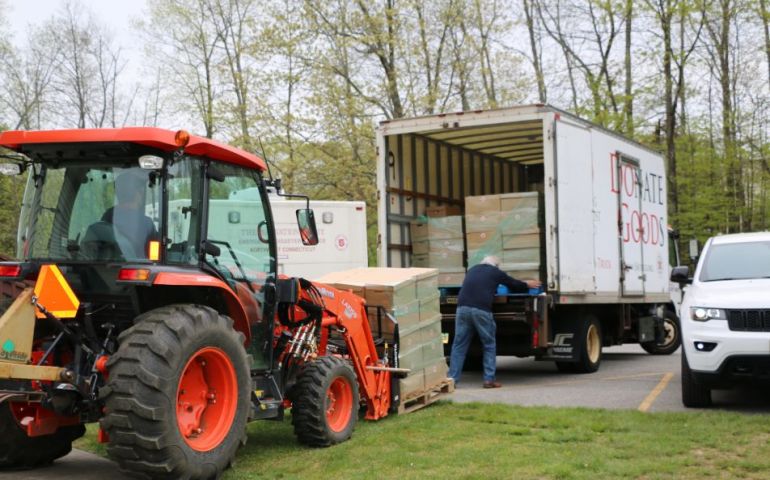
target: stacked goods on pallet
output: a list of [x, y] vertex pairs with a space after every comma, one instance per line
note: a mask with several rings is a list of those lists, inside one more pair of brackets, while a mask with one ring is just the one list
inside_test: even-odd
[[[382, 337], [395, 355], [396, 367], [410, 369], [409, 375], [399, 381], [402, 400], [419, 395], [445, 381], [448, 370], [443, 352], [438, 286], [438, 270], [425, 268], [362, 268], [327, 274], [318, 281], [345, 290], [350, 290], [365, 298], [370, 326], [375, 337]], [[394, 340], [397, 325], [398, 343]]]
[[542, 277], [541, 273], [543, 249], [541, 247], [541, 232], [542, 204], [541, 195], [537, 192], [524, 192], [493, 195], [466, 197], [466, 235], [468, 267], [478, 264], [485, 256], [492, 255], [501, 258], [501, 269], [516, 279], [538, 279]]
[[539, 192], [521, 192], [501, 195], [501, 211], [503, 218], [501, 219], [502, 247], [501, 268], [513, 277], [523, 279], [541, 279], [542, 275], [544, 249], [541, 248], [542, 196]]
[[477, 264], [486, 256], [491, 255], [502, 257], [502, 233], [499, 229], [501, 216], [500, 207], [500, 199], [498, 195], [486, 195], [482, 196], [465, 197], [465, 219], [468, 268]]
[[412, 265], [416, 267], [436, 268], [439, 272], [438, 282], [440, 286], [446, 286], [461, 285], [465, 273], [464, 262], [464, 252], [463, 221], [461, 215], [443, 215], [447, 213], [459, 213], [459, 209], [455, 207], [438, 206], [440, 207], [429, 207], [426, 212], [427, 216], [421, 217], [411, 223]]

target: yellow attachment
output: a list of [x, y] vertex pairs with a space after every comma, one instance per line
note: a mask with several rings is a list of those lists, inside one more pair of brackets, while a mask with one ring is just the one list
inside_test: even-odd
[[0, 379], [27, 380], [50, 381], [64, 381], [62, 373], [66, 369], [59, 367], [47, 366], [24, 365], [9, 363], [4, 363], [0, 360]]
[[33, 292], [31, 288], [26, 288], [0, 317], [0, 362], [11, 362], [25, 364], [30, 358], [34, 334], [35, 321], [35, 308], [31, 303]]
[[[77, 315], [77, 311], [79, 307], [79, 301], [61, 272], [56, 265], [42, 265], [34, 290], [34, 293], [37, 298], [37, 302], [52, 314], [59, 318], [73, 318]], [[45, 315], [39, 311], [35, 311], [37, 318], [45, 318]]]

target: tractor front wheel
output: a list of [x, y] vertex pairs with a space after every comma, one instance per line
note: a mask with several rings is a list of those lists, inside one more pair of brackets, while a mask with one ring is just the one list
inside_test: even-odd
[[150, 311], [138, 317], [134, 326], [120, 335], [118, 352], [108, 361], [109, 381], [102, 393], [105, 399], [106, 413], [101, 423], [109, 438], [108, 453], [123, 469], [155, 478], [181, 478], [192, 479], [217, 478], [232, 462], [238, 449], [246, 440], [245, 428], [251, 394], [248, 358], [243, 345], [244, 337], [232, 328], [232, 320], [205, 306], [191, 305], [174, 305]]
[[61, 427], [53, 434], [34, 437], [29, 437], [23, 425], [27, 420], [25, 414], [25, 404], [20, 403], [2, 402], [0, 406], [0, 468], [31, 468], [46, 465], [63, 456], [67, 455], [72, 449], [72, 442], [85, 434], [85, 426], [79, 425]]
[[315, 447], [325, 447], [342, 442], [350, 438], [357, 420], [359, 405], [359, 392], [355, 373], [347, 361], [337, 357], [324, 356], [310, 363], [305, 367], [292, 391], [292, 422], [295, 433], [301, 443]]

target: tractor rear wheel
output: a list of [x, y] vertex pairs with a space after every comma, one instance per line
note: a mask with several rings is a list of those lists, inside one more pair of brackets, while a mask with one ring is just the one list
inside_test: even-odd
[[85, 434], [85, 427], [80, 425], [61, 427], [53, 434], [35, 437], [29, 437], [22, 425], [24, 421], [24, 415], [23, 404], [7, 402], [2, 402], [0, 406], [0, 468], [29, 468], [46, 465], [63, 456], [67, 455], [72, 449], [72, 442]]
[[348, 362], [338, 357], [323, 356], [310, 363], [306, 366], [292, 390], [292, 422], [295, 433], [301, 443], [315, 447], [325, 447], [342, 442], [350, 438], [356, 423], [359, 407], [359, 393], [356, 375]]
[[109, 436], [108, 453], [123, 469], [155, 478], [175, 478], [200, 479], [217, 478], [232, 463], [238, 449], [246, 440], [245, 428], [251, 395], [249, 367], [243, 336], [232, 328], [232, 320], [205, 306], [193, 305], [173, 305], [152, 310], [138, 317], [135, 325], [120, 335], [118, 352], [108, 361], [109, 380], [104, 392], [106, 413], [100, 424]]

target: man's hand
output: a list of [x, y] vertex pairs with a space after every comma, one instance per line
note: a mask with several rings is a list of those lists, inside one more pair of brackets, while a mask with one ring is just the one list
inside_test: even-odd
[[543, 283], [538, 280], [526, 280], [525, 282], [529, 288], [541, 288], [542, 284]]

